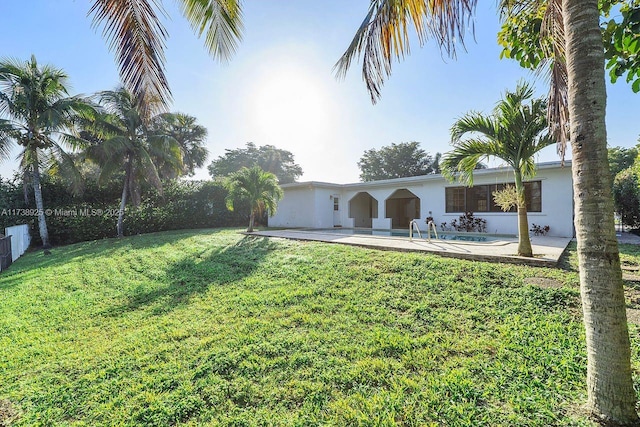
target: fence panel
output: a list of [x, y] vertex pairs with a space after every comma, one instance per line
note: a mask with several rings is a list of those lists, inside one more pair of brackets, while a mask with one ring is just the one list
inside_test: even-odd
[[12, 261], [12, 252], [11, 237], [7, 236], [0, 238], [0, 271], [7, 269], [11, 265]]
[[31, 238], [30, 239], [29, 229], [28, 225], [24, 224], [5, 228], [5, 236], [11, 236], [12, 261], [16, 260], [26, 251], [29, 246]]

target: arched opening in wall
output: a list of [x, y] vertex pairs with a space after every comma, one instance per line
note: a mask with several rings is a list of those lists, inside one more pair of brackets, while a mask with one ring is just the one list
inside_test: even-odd
[[378, 218], [378, 201], [366, 192], [358, 192], [349, 202], [349, 218], [354, 218], [354, 227], [372, 228], [372, 218]]
[[390, 197], [386, 199], [385, 206], [385, 218], [392, 218], [392, 228], [408, 228], [410, 221], [417, 218], [420, 218], [420, 198], [407, 189], [398, 189]]

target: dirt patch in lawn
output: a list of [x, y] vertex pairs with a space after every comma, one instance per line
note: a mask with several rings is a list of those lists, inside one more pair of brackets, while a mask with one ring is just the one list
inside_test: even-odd
[[7, 427], [11, 425], [19, 416], [19, 412], [12, 403], [8, 400], [4, 399], [0, 399], [0, 427]]
[[562, 282], [554, 279], [541, 277], [529, 277], [524, 280], [525, 284], [536, 286], [543, 288], [560, 288], [564, 286]]

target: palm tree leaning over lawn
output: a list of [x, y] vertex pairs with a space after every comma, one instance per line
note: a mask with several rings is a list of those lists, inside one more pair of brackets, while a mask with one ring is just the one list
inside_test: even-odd
[[134, 206], [139, 206], [141, 197], [140, 182], [145, 181], [161, 191], [162, 187], [154, 159], [160, 159], [165, 166], [172, 166], [176, 170], [181, 170], [182, 165], [180, 148], [175, 140], [167, 135], [149, 133], [142, 116], [138, 108], [139, 104], [132, 94], [122, 87], [116, 90], [99, 92], [98, 96], [100, 103], [107, 112], [97, 120], [92, 129], [101, 141], [87, 149], [87, 156], [97, 162], [100, 167], [99, 181], [103, 182], [116, 172], [124, 171], [124, 179], [119, 213], [117, 223], [117, 236], [121, 238], [124, 234], [123, 222], [125, 209], [129, 196]]
[[231, 175], [225, 180], [225, 185], [229, 193], [226, 199], [226, 205], [229, 210], [234, 210], [234, 203], [242, 201], [248, 202], [250, 206], [250, 218], [247, 232], [253, 232], [256, 213], [264, 212], [265, 208], [270, 216], [276, 212], [278, 202], [283, 198], [283, 192], [278, 183], [278, 179], [273, 173], [265, 171], [257, 165], [250, 168], [245, 167]]
[[39, 232], [44, 249], [50, 247], [41, 187], [41, 168], [58, 161], [63, 168], [73, 173], [75, 169], [73, 160], [63, 148], [62, 143], [75, 148], [80, 140], [72, 129], [78, 120], [92, 116], [96, 111], [89, 101], [79, 96], [68, 96], [66, 72], [48, 65], [39, 66], [34, 56], [28, 61], [24, 62], [8, 59], [0, 60], [0, 115], [8, 118], [0, 118], [0, 160], [8, 156], [11, 144], [17, 144], [23, 148], [20, 154], [20, 165], [23, 177], [32, 184], [38, 216]]
[[[611, 425], [639, 425], [630, 359], [630, 348], [619, 254], [615, 232], [611, 180], [608, 169], [605, 115], [606, 95], [603, 42], [599, 24], [598, 0], [547, 0], [550, 6], [546, 9], [554, 30], [556, 55], [551, 93], [560, 95], [548, 103], [554, 119], [549, 122], [561, 137], [567, 127], [570, 134], [575, 211], [575, 225], [577, 237], [582, 302], [587, 342], [587, 374], [588, 408], [593, 418]], [[472, 19], [477, 0], [403, 0], [391, 1], [371, 0], [369, 11], [347, 50], [337, 64], [338, 75], [344, 75], [356, 55], [363, 54], [363, 76], [373, 100], [379, 97], [382, 84], [391, 73], [393, 59], [401, 58], [409, 52], [408, 26], [413, 25], [422, 43], [432, 36], [448, 54], [455, 56], [455, 44], [464, 40], [464, 31]], [[562, 100], [566, 100], [568, 109], [562, 109]]]
[[[554, 143], [548, 131], [546, 116], [546, 102], [540, 99], [532, 99], [528, 104], [524, 103], [533, 96], [533, 89], [527, 83], [520, 83], [514, 92], [507, 92], [504, 97], [496, 106], [490, 116], [475, 112], [468, 113], [454, 123], [451, 132], [454, 150], [445, 154], [441, 164], [443, 174], [450, 179], [457, 176], [460, 181], [470, 186], [473, 185], [473, 173], [478, 162], [485, 158], [494, 157], [502, 159], [513, 169], [517, 199], [519, 244], [518, 255], [529, 257], [533, 256], [528, 227], [524, 179], [533, 177], [536, 173], [534, 155], [544, 148]], [[468, 134], [477, 135], [464, 140], [461, 139]]]

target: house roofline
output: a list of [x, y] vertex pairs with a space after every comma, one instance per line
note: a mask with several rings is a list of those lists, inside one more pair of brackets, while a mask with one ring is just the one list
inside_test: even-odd
[[[281, 185], [281, 188], [286, 189], [313, 188], [342, 189], [346, 189], [356, 187], [367, 187], [390, 186], [401, 184], [444, 179], [441, 173], [416, 176], [373, 181], [341, 184], [318, 181], [313, 181], [297, 182]], [[571, 168], [571, 159], [563, 162], [559, 161], [545, 162], [536, 164], [536, 170], [551, 169]], [[502, 166], [494, 168], [480, 169], [474, 171], [474, 176], [481, 176], [504, 172], [512, 169], [508, 166]]]

